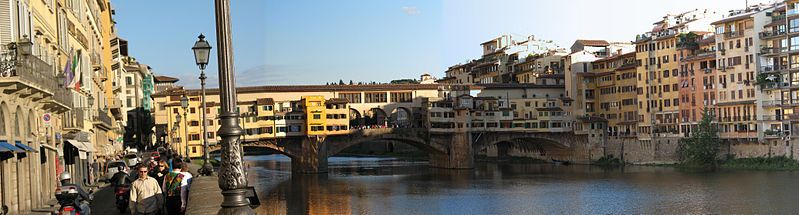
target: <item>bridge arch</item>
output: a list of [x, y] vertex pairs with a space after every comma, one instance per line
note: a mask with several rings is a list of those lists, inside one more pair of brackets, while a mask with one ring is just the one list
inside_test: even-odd
[[420, 130], [416, 129], [371, 129], [368, 131], [364, 130], [356, 132], [350, 135], [344, 136], [334, 136], [330, 137], [326, 140], [328, 148], [328, 156], [333, 156], [350, 147], [371, 142], [382, 141], [394, 141], [406, 144], [418, 149], [428, 154], [445, 154], [447, 151], [445, 146], [439, 145], [432, 143], [426, 139], [427, 134], [422, 134]]
[[411, 110], [405, 107], [398, 107], [393, 109], [390, 116], [390, 124], [396, 127], [403, 128], [407, 128], [412, 127], [413, 120], [413, 116]]
[[[260, 141], [256, 142], [252, 142], [247, 144], [242, 144], [242, 150], [246, 151], [248, 149], [259, 148], [268, 149], [274, 152], [288, 157], [292, 159], [297, 157], [291, 150], [284, 146], [282, 146], [276, 142], [272, 141]], [[218, 144], [213, 146], [209, 146], [209, 153], [212, 154], [219, 153], [221, 150], [221, 145]]]
[[350, 126], [353, 127], [360, 127], [364, 125], [365, 125], [364, 119], [362, 115], [357, 109], [351, 108], [349, 110]]
[[387, 114], [384, 110], [380, 108], [375, 107], [368, 110], [365, 119], [365, 125], [372, 126], [383, 126], [387, 124], [387, 120], [388, 116]]
[[474, 145], [474, 150], [476, 153], [485, 152], [490, 148], [495, 148], [498, 157], [508, 156], [510, 149], [515, 149], [523, 151], [530, 155], [547, 160], [552, 159], [563, 159], [568, 160], [571, 154], [572, 149], [568, 141], [564, 137], [551, 134], [540, 135], [535, 133], [521, 133], [513, 134], [495, 133], [493, 134], [487, 134], [476, 141]]

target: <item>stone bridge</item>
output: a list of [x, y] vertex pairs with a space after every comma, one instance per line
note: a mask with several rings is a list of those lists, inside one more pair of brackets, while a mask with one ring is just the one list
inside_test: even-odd
[[[458, 169], [474, 168], [474, 154], [490, 147], [502, 146], [504, 144], [513, 144], [527, 148], [531, 148], [548, 158], [578, 162], [588, 159], [584, 156], [579, 156], [576, 145], [586, 145], [588, 141], [587, 135], [575, 135], [571, 133], [527, 132], [506, 131], [502, 132], [457, 132], [435, 133], [423, 128], [380, 128], [372, 129], [353, 130], [349, 135], [288, 137], [284, 138], [265, 140], [243, 144], [244, 147], [255, 147], [268, 148], [292, 158], [292, 172], [305, 173], [320, 173], [327, 172], [327, 158], [338, 153], [351, 146], [376, 141], [394, 141], [404, 143], [415, 147], [428, 154], [431, 167]], [[219, 145], [210, 147], [211, 151], [219, 150]]]

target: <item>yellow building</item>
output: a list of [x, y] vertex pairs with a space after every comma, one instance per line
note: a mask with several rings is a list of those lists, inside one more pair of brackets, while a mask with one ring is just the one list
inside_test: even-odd
[[598, 105], [594, 104], [595, 108], [595, 115], [608, 120], [608, 132], [609, 136], [622, 136], [627, 137], [634, 136], [637, 126], [637, 88], [636, 73], [635, 69], [637, 66], [636, 54], [633, 52], [614, 56], [597, 60], [592, 63], [592, 72], [587, 73], [594, 77], [585, 77], [589, 79], [582, 82], [585, 83], [595, 83], [590, 91], [594, 93], [597, 99]]
[[302, 108], [305, 113], [306, 119], [306, 126], [308, 135], [325, 135], [326, 117], [326, 113], [325, 98], [322, 96], [302, 96]]
[[677, 44], [681, 35], [694, 31], [711, 31], [709, 21], [714, 20], [719, 16], [713, 12], [705, 10], [695, 10], [673, 15], [667, 15], [660, 21], [655, 23], [652, 31], [637, 36], [634, 42], [636, 46], [636, 58], [641, 62], [636, 71], [638, 78], [637, 84], [638, 88], [638, 112], [639, 116], [638, 131], [638, 138], [646, 143], [656, 137], [665, 137], [675, 138], [680, 137], [679, 128], [679, 62]]
[[330, 135], [345, 134], [349, 133], [349, 128], [350, 120], [349, 116], [350, 111], [347, 99], [336, 98], [332, 98], [325, 101], [325, 105], [326, 107], [325, 112], [326, 124], [325, 126], [326, 134]]

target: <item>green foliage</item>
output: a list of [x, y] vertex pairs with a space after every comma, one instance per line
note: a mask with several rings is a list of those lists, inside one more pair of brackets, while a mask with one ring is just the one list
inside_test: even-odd
[[767, 74], [761, 74], [763, 73], [756, 75], [756, 79], [754, 84], [760, 87], [760, 89], [764, 89], [767, 84], [773, 82], [773, 81], [768, 80], [769, 75]]
[[613, 155], [609, 155], [600, 158], [596, 161], [592, 163], [593, 165], [602, 166], [621, 166], [624, 164], [619, 158], [615, 158]]
[[681, 156], [683, 165], [699, 167], [707, 167], [714, 168], [718, 166], [717, 158], [719, 151], [721, 141], [718, 135], [718, 130], [716, 126], [712, 124], [713, 114], [706, 109], [703, 112], [702, 119], [698, 126], [698, 130], [690, 137], [681, 139], [679, 151]]
[[683, 34], [679, 35], [679, 39], [678, 46], [683, 48], [690, 49], [694, 50], [699, 48], [698, 40], [700, 36], [696, 34], [691, 32], [692, 33]]
[[398, 80], [393, 80], [389, 83], [392, 84], [417, 84], [420, 82], [414, 79], [400, 79]]
[[722, 165], [723, 168], [737, 169], [760, 170], [799, 170], [799, 161], [794, 160], [790, 158], [783, 156], [776, 156], [778, 157], [764, 158], [745, 158], [733, 159], [729, 160]]

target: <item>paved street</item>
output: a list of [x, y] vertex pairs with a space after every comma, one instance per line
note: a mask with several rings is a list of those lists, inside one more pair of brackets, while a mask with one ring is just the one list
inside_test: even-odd
[[[91, 203], [91, 213], [101, 215], [115, 215], [120, 214], [115, 206], [115, 199], [113, 187], [109, 186], [104, 187], [99, 189], [100, 190], [95, 190], [94, 195], [94, 199]], [[128, 214], [127, 212], [123, 214]]]

